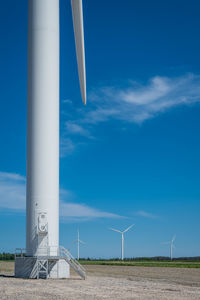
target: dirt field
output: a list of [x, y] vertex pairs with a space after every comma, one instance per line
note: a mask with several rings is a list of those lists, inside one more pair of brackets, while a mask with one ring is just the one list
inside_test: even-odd
[[85, 282], [73, 273], [70, 279], [56, 280], [32, 280], [14, 279], [13, 274], [14, 262], [0, 262], [0, 299], [18, 300], [45, 299], [51, 300], [56, 299], [61, 299], [74, 300], [79, 299], [83, 300], [98, 299], [137, 299], [144, 300], [149, 299], [158, 300], [162, 299], [171, 300], [188, 299], [186, 300], [200, 299], [200, 269], [188, 269], [148, 267], [98, 266], [92, 265], [86, 266], [88, 278]]

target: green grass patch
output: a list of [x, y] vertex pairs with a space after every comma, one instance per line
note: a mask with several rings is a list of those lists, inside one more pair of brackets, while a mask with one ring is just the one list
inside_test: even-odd
[[141, 262], [123, 261], [125, 262], [117, 261], [105, 261], [93, 260], [95, 261], [89, 260], [80, 260], [80, 263], [84, 265], [97, 265], [124, 266], [128, 266], [147, 267], [160, 267], [179, 268], [200, 268], [200, 263], [194, 262], [195, 263], [181, 262], [156, 262], [158, 261], [152, 262]]

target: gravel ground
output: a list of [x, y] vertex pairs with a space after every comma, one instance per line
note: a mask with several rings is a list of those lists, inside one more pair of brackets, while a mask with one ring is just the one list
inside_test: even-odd
[[13, 277], [13, 263], [4, 263], [0, 262], [0, 299], [18, 300], [45, 299], [51, 300], [58, 299], [76, 300], [77, 299], [85, 300], [96, 299], [131, 299], [150, 300], [148, 299], [158, 300], [162, 299], [171, 300], [188, 299], [186, 300], [200, 299], [200, 269], [184, 269], [149, 267], [132, 267], [110, 266], [93, 266], [95, 265], [86, 266], [88, 277], [85, 281], [80, 279], [73, 272], [70, 279], [56, 280], [29, 280], [17, 279]]

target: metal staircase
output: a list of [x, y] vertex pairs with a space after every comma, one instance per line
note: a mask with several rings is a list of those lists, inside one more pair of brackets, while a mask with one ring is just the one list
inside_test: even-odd
[[69, 251], [62, 246], [60, 246], [59, 249], [59, 256], [64, 259], [65, 259], [68, 264], [72, 267], [74, 271], [78, 273], [85, 281], [86, 277], [86, 271], [82, 265], [73, 257]]
[[37, 259], [30, 274], [30, 277], [28, 278], [33, 279], [38, 278], [36, 279], [40, 278], [38, 276], [38, 264]]
[[37, 279], [41, 278], [46, 279], [48, 278], [48, 259], [37, 259]]
[[[51, 261], [55, 262], [60, 260], [61, 259], [65, 260], [73, 269], [74, 271], [80, 275], [82, 279], [86, 280], [86, 271], [82, 265], [75, 259], [67, 249], [62, 246], [58, 247], [54, 247], [50, 246], [52, 247], [38, 248], [41, 256], [35, 256], [31, 258], [27, 257], [26, 258], [25, 252], [26, 254], [26, 249], [23, 249], [17, 248], [15, 252], [15, 258], [21, 259], [26, 261], [23, 266], [23, 273], [29, 274], [27, 278], [36, 279], [43, 278], [47, 279], [49, 275], [49, 270]], [[31, 264], [30, 262], [31, 259]]]

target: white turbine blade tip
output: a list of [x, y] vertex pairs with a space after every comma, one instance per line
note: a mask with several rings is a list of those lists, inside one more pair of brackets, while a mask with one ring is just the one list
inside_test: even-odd
[[115, 231], [121, 233], [122, 233], [122, 232], [118, 230], [113, 228], [109, 228], [110, 230]]
[[124, 233], [131, 229], [135, 224], [132, 224], [132, 225], [128, 227], [128, 228], [123, 231]]
[[82, 0], [71, 0], [72, 13], [73, 17], [73, 22], [75, 38], [76, 50], [79, 78], [80, 86], [83, 104], [86, 105], [86, 81], [85, 60], [85, 54], [84, 39], [83, 18]]
[[87, 244], [81, 240], [79, 240], [80, 243], [85, 244]]

